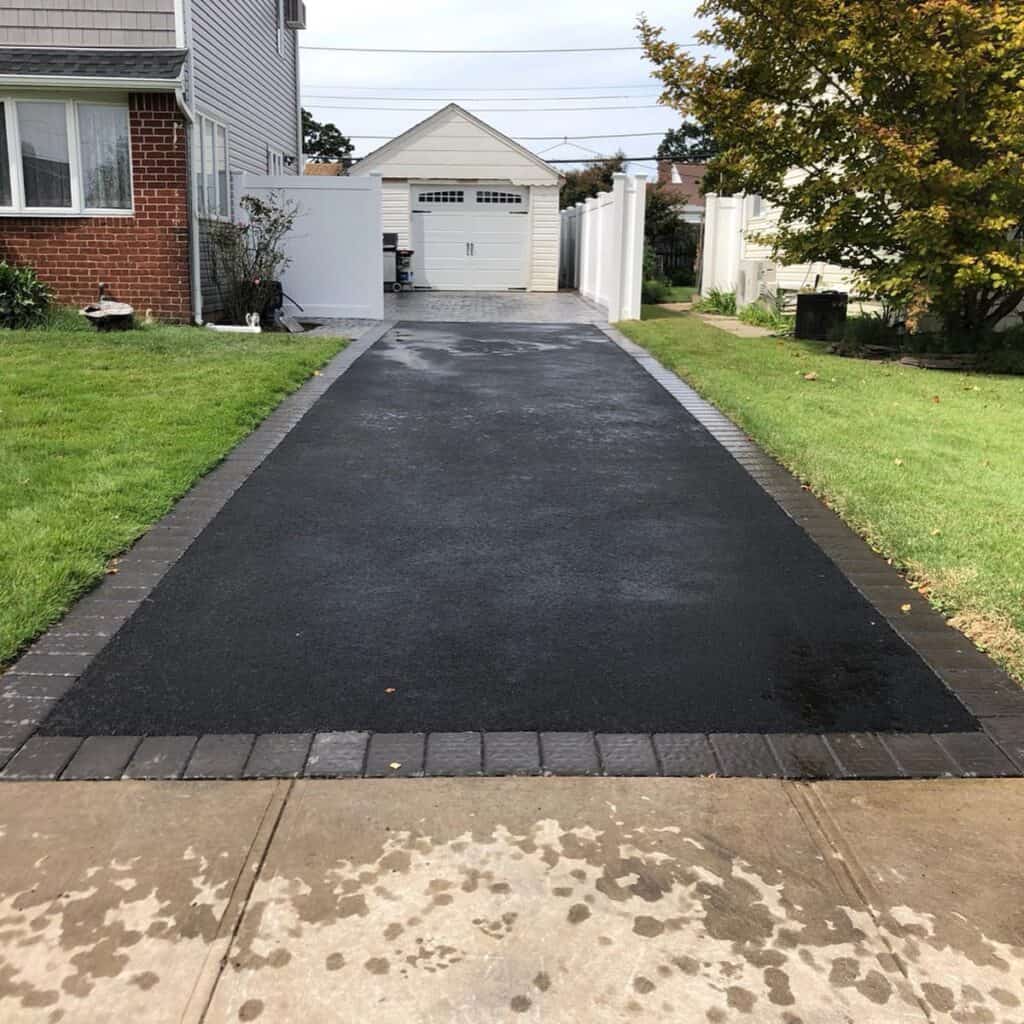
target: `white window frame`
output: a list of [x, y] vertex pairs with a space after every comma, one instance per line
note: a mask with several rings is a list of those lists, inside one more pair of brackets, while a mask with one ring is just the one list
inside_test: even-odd
[[[194, 164], [192, 172], [195, 179], [197, 175], [202, 187], [197, 188], [196, 204], [199, 217], [207, 220], [228, 221], [232, 220], [231, 144], [230, 131], [226, 123], [218, 117], [206, 114], [197, 114], [194, 123]], [[205, 163], [205, 137], [210, 125], [224, 130], [225, 168], [224, 181], [227, 191], [227, 214], [219, 213], [221, 179], [216, 166], [216, 134], [214, 134], [214, 177], [217, 192], [216, 209], [212, 211], [207, 209], [206, 170]]]
[[[0, 97], [4, 110], [13, 206], [0, 207], [0, 217], [63, 217], [68, 218], [135, 217], [134, 161], [129, 122], [129, 163], [131, 202], [128, 208], [87, 208], [83, 206], [83, 185], [81, 175], [81, 142], [79, 132], [78, 108], [82, 104], [90, 106], [109, 106], [129, 110], [127, 100], [85, 97], [72, 99], [66, 96], [37, 93], [2, 93]], [[34, 207], [26, 205], [24, 199], [24, 180], [17, 104], [34, 102], [62, 103], [65, 107], [69, 170], [71, 186], [71, 205], [67, 207]]]
[[277, 51], [279, 56], [283, 56], [285, 51], [284, 43], [285, 35], [285, 0], [277, 0]]

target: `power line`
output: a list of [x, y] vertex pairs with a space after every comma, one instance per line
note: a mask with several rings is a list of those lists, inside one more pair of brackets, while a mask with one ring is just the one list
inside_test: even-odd
[[[513, 137], [518, 141], [552, 141], [563, 142], [577, 140], [594, 140], [648, 137], [662, 137], [666, 131], [653, 132], [627, 133], [604, 135], [589, 135], [569, 136], [565, 135], [536, 137]], [[388, 140], [393, 139], [395, 135], [380, 136], [364, 135], [360, 133], [353, 133], [353, 138], [371, 141]]]
[[[644, 105], [573, 107], [493, 108], [474, 108], [476, 112], [483, 113], [518, 112], [550, 112], [554, 111], [569, 112], [606, 111], [612, 110], [669, 109], [659, 104]], [[322, 109], [392, 112], [411, 112], [429, 114], [433, 112], [431, 108], [423, 107], [388, 107], [374, 106], [368, 107], [326, 103], [316, 103], [312, 105]]]
[[[490, 96], [463, 96], [447, 94], [442, 97], [388, 96], [361, 96], [323, 95], [305, 92], [304, 98], [314, 100], [320, 99], [392, 102], [410, 101], [417, 102], [440, 102], [444, 100], [458, 100], [462, 102], [543, 102], [597, 100], [627, 100], [647, 98], [642, 96], [609, 94], [603, 95], [568, 96], [509, 97], [505, 98]], [[651, 95], [660, 95], [659, 90], [654, 90]]]
[[603, 162], [615, 159], [620, 159], [625, 163], [658, 163], [657, 157], [637, 158], [639, 157], [625, 157], [619, 158], [617, 154], [610, 154], [610, 155], [582, 158], [581, 157], [573, 158], [545, 159], [545, 162], [553, 164], [567, 164], [580, 163]]
[[[546, 141], [563, 140], [561, 141], [616, 139], [642, 137], [662, 137], [666, 131], [654, 132], [626, 133], [619, 134], [597, 135], [558, 136], [550, 137], [515, 137], [520, 141]], [[365, 136], [357, 136], [365, 138]]]
[[[305, 51], [314, 51], [383, 54], [410, 54], [433, 55], [471, 54], [490, 55], [504, 54], [515, 55], [538, 54], [574, 54], [608, 52], [633, 52], [642, 51], [644, 47], [634, 45], [626, 46], [523, 49], [433, 49], [348, 47], [304, 45], [300, 48]], [[700, 47], [700, 43], [676, 44], [687, 47]]]
[[[642, 83], [612, 84], [608, 83], [586, 86], [561, 85], [557, 86], [517, 87], [472, 87], [476, 92], [525, 92], [548, 91], [583, 91], [597, 89], [648, 89], [657, 84], [653, 82]], [[308, 87], [312, 89], [327, 88], [361, 90], [412, 92], [426, 92], [443, 93], [447, 90], [443, 87], [423, 87], [401, 86], [389, 87], [381, 85], [364, 86], [326, 83], [308, 83]]]

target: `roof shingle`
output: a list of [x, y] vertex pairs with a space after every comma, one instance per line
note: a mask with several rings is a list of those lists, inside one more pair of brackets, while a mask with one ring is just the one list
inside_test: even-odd
[[20, 47], [0, 47], [0, 75], [79, 77], [106, 79], [139, 79], [156, 81], [173, 81], [179, 78], [187, 51], [175, 49], [104, 50], [24, 48]]

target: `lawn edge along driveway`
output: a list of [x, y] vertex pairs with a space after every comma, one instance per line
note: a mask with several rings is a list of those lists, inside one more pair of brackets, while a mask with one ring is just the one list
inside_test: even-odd
[[599, 328], [693, 415], [807, 533], [980, 722], [983, 732], [935, 734], [614, 734], [526, 732], [265, 734], [261, 735], [43, 737], [33, 735], [50, 710], [225, 503], [341, 375], [394, 325], [386, 322], [366, 333], [287, 400], [214, 471], [192, 490], [127, 556], [117, 577], [107, 580], [25, 655], [3, 679], [0, 736], [0, 780], [316, 778], [503, 775], [722, 776], [814, 778], [1003, 777], [1024, 775], [1024, 693], [905, 585], [897, 573], [721, 413], [644, 350], [613, 328]]

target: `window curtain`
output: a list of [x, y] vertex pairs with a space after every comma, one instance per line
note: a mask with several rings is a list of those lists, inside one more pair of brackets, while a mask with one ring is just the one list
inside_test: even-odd
[[126, 108], [113, 106], [80, 104], [78, 110], [82, 166], [83, 204], [86, 209], [128, 210], [132, 207], [129, 116]]
[[72, 204], [66, 105], [62, 102], [19, 102], [17, 106], [26, 206], [33, 208], [69, 208]]

